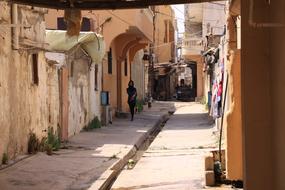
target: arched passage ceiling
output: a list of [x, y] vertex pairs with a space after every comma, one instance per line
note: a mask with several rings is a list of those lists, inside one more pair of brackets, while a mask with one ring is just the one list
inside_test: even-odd
[[145, 8], [149, 6], [160, 5], [180, 4], [197, 3], [216, 1], [218, 0], [6, 0], [6, 1], [14, 3], [23, 4], [40, 7], [51, 8], [59, 9], [76, 8], [84, 10], [89, 10], [118, 9], [141, 8]]

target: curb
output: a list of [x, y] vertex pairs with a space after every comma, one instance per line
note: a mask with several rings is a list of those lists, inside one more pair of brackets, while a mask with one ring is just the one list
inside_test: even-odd
[[3, 165], [4, 164], [0, 165], [0, 171], [4, 170], [13, 166], [20, 162], [25, 160], [31, 158], [37, 154], [26, 154], [24, 155], [20, 156], [22, 157], [16, 158], [16, 159], [11, 161], [7, 164]]
[[120, 159], [112, 165], [87, 189], [90, 190], [107, 190], [110, 185], [112, 181], [114, 181], [123, 168], [127, 163], [129, 159], [133, 157], [136, 153], [138, 149], [144, 142], [152, 132], [153, 132], [159, 127], [162, 122], [166, 120], [169, 116], [169, 115], [170, 114], [166, 113], [165, 114], [159, 117], [159, 118], [151, 128], [145, 134], [141, 136], [133, 146], [131, 150], [122, 158]]

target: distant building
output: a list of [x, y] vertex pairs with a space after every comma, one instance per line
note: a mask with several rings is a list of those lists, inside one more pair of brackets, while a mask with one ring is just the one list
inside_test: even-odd
[[177, 32], [177, 26], [175, 14], [174, 10], [169, 6], [156, 6], [152, 8], [155, 14], [154, 19], [154, 42], [151, 48], [154, 67], [153, 91], [154, 98], [161, 100], [167, 100], [172, 98], [175, 93], [175, 88], [177, 81], [176, 70], [174, 66], [177, 61], [177, 38], [176, 40]]

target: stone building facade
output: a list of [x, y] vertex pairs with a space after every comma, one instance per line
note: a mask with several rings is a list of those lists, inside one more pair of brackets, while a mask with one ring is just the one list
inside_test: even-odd
[[35, 8], [28, 6], [6, 4], [6, 2], [0, 2], [0, 44], [0, 102], [1, 106], [0, 113], [0, 160], [5, 152], [9, 158], [13, 159], [18, 155], [27, 152], [28, 136], [30, 131], [34, 132], [37, 136], [41, 137], [46, 136], [46, 132], [49, 127], [57, 128], [59, 122], [58, 81], [56, 68], [47, 64], [42, 48], [45, 48], [45, 30], [44, 15], [47, 9]]

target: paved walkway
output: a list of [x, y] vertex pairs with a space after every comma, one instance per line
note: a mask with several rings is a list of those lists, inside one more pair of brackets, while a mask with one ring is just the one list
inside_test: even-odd
[[122, 172], [112, 187], [115, 190], [132, 190], [136, 189], [155, 190], [169, 190], [173, 189], [178, 190], [199, 190], [204, 189], [204, 156], [214, 145], [216, 140], [212, 134], [215, 129], [209, 124], [207, 113], [205, 113], [203, 105], [196, 103], [189, 103], [177, 109], [177, 110], [167, 123], [160, 134], [156, 138], [140, 160], [132, 170], [123, 170]]
[[146, 136], [171, 108], [170, 103], [160, 103], [155, 105], [150, 109], [146, 108], [147, 112], [144, 112], [135, 116], [135, 121], [131, 122], [127, 119], [116, 119], [111, 126], [105, 127], [88, 132], [83, 132], [71, 138], [67, 149], [59, 150], [54, 156], [49, 156], [44, 153], [39, 153], [0, 171], [0, 190], [52, 190], [75, 189], [88, 189], [92, 184], [92, 189], [99, 189], [104, 182], [111, 176], [113, 172], [112, 168], [117, 166], [123, 160], [128, 158], [127, 155], [131, 154], [138, 145], [143, 141]]

